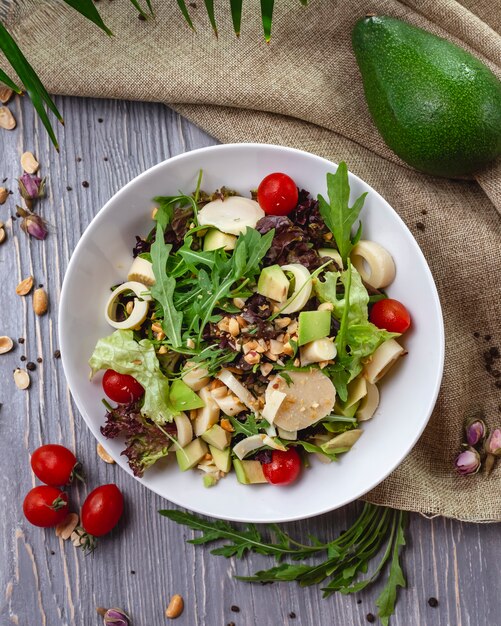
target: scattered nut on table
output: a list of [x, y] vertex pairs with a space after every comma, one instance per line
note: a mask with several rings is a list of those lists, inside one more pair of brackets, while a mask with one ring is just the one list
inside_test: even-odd
[[79, 516], [75, 513], [69, 513], [67, 517], [63, 521], [56, 525], [55, 529], [55, 533], [57, 537], [61, 537], [64, 541], [68, 540], [77, 526], [79, 521]]
[[9, 190], [4, 187], [0, 187], [0, 205], [3, 205], [6, 201], [9, 195]]
[[6, 86], [2, 85], [0, 85], [0, 101], [3, 105], [4, 104], [8, 103], [14, 93], [12, 89]]
[[6, 238], [6, 233], [3, 227], [0, 227], [0, 244], [4, 242]]
[[0, 354], [3, 354], [9, 352], [13, 347], [13, 341], [10, 337], [6, 336], [0, 336]]
[[24, 296], [28, 294], [31, 290], [33, 286], [33, 276], [29, 276], [21, 281], [17, 286], [16, 289], [16, 293], [21, 296]]
[[100, 458], [105, 462], [109, 464], [113, 464], [115, 463], [114, 459], [110, 456], [103, 446], [99, 443], [97, 445], [97, 453]]
[[7, 130], [13, 130], [16, 126], [16, 121], [10, 110], [7, 107], [3, 106], [0, 109], [0, 128], [3, 128]]
[[46, 292], [43, 288], [39, 288], [34, 291], [33, 298], [33, 309], [36, 315], [41, 316], [47, 312], [48, 308], [48, 296]]
[[180, 594], [173, 595], [167, 608], [165, 614], [167, 618], [174, 619], [180, 616], [184, 609], [184, 600]]
[[14, 375], [14, 381], [18, 389], [23, 390], [29, 388], [31, 380], [29, 375], [27, 371], [23, 369], [17, 368], [14, 372], [13, 377]]
[[22, 154], [21, 159], [21, 165], [24, 171], [30, 174], [34, 174], [39, 170], [40, 165], [32, 153], [27, 151]]

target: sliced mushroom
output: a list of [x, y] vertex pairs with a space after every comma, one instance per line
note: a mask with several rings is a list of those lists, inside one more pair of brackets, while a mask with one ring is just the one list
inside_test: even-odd
[[373, 354], [371, 360], [365, 365], [364, 372], [364, 376], [369, 382], [373, 384], [379, 381], [388, 371], [392, 367], [399, 357], [406, 353], [405, 349], [394, 339], [389, 339], [380, 345]]
[[374, 288], [378, 289], [386, 287], [394, 280], [396, 272], [395, 265], [392, 257], [384, 247], [374, 241], [360, 240], [354, 247], [350, 256], [353, 264], [365, 283]]
[[[287, 372], [287, 380], [278, 374], [270, 382], [271, 388], [280, 391], [286, 395], [273, 421], [276, 426], [288, 431], [298, 431], [314, 424], [332, 411], [335, 402], [336, 390], [330, 379], [318, 369], [313, 369], [308, 372], [299, 372], [293, 371]], [[288, 385], [289, 378], [291, 382]]]

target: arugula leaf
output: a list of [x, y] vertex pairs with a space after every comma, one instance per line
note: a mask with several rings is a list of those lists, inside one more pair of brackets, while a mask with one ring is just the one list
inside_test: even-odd
[[248, 437], [254, 435], [259, 434], [260, 426], [257, 424], [255, 414], [249, 413], [247, 418], [245, 422], [241, 422], [236, 417], [230, 416], [229, 418], [235, 430], [235, 434], [242, 434]]
[[401, 511], [398, 514], [398, 523], [392, 558], [388, 580], [376, 602], [378, 609], [378, 615], [383, 626], [388, 626], [389, 618], [394, 612], [397, 595], [399, 587], [406, 588], [406, 581], [400, 563], [400, 554], [401, 550], [406, 544], [404, 531], [406, 520], [406, 514]]
[[166, 335], [174, 348], [176, 348], [182, 345], [181, 331], [183, 314], [174, 307], [173, 297], [176, 286], [176, 280], [171, 276], [167, 276], [166, 269], [168, 259], [172, 246], [164, 243], [163, 234], [163, 229], [160, 223], [157, 225], [156, 238], [151, 247], [151, 255], [153, 270], [156, 282], [151, 288], [151, 295], [158, 302], [162, 308], [163, 314], [162, 327]]
[[141, 409], [141, 413], [156, 423], [161, 424], [172, 421], [173, 417], [176, 413], [169, 404], [169, 381], [161, 371], [153, 342], [147, 339], [136, 342], [133, 337], [133, 331], [127, 330], [117, 330], [109, 336], [99, 340], [89, 361], [92, 377], [101, 369], [112, 369], [121, 374], [132, 375], [145, 388], [144, 401]]
[[319, 208], [320, 213], [326, 225], [333, 234], [339, 252], [345, 266], [349, 255], [356, 241], [360, 238], [361, 232], [360, 226], [355, 236], [351, 238], [351, 230], [363, 206], [367, 192], [363, 193], [355, 202], [353, 206], [349, 207], [350, 190], [347, 165], [344, 161], [339, 164], [335, 174], [327, 173], [327, 184], [329, 203], [320, 195], [318, 196]]
[[[276, 541], [267, 541], [254, 525], [248, 525], [242, 530], [227, 522], [206, 520], [195, 515], [178, 511], [159, 511], [162, 515], [202, 533], [201, 537], [190, 541], [190, 543], [212, 543], [223, 540], [223, 545], [211, 553], [227, 557], [235, 556], [242, 558], [246, 553], [251, 552], [272, 556], [278, 561], [288, 556], [292, 561], [300, 561], [313, 556], [322, 560], [312, 564], [300, 563], [285, 563], [257, 572], [252, 576], [235, 576], [240, 580], [263, 583], [279, 581], [288, 582], [296, 581], [302, 586], [317, 584], [330, 577], [329, 583], [323, 589], [325, 598], [336, 591], [346, 594], [362, 590], [375, 582], [382, 572], [391, 554], [393, 555], [388, 581], [378, 601], [382, 623], [387, 625], [389, 615], [393, 614], [398, 587], [406, 586], [399, 562], [400, 548], [405, 545], [404, 528], [405, 514], [366, 503], [359, 517], [349, 529], [332, 541], [324, 543], [313, 537], [309, 537], [311, 545], [300, 544], [274, 524], [268, 527]], [[384, 552], [372, 574], [360, 580], [360, 575], [366, 573], [372, 560], [377, 557], [384, 546]]]

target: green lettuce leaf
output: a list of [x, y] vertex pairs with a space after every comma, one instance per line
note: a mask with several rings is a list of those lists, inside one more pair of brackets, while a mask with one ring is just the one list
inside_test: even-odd
[[169, 401], [169, 381], [161, 371], [153, 343], [146, 338], [137, 343], [133, 337], [133, 332], [129, 330], [117, 330], [109, 336], [99, 340], [89, 361], [93, 376], [101, 369], [112, 369], [121, 374], [127, 374], [133, 376], [145, 389], [144, 401], [141, 410], [142, 414], [159, 424], [172, 421], [176, 413], [172, 408]]
[[[347, 290], [348, 280], [348, 271], [341, 272], [326, 272], [323, 282], [317, 279], [314, 282], [314, 289], [318, 299], [323, 303], [328, 302], [332, 303], [334, 308], [333, 313], [334, 317], [340, 321], [342, 318], [346, 303], [345, 295], [337, 293], [338, 284], [342, 284], [345, 294]], [[349, 324], [354, 323], [364, 322], [368, 320], [368, 312], [369, 294], [364, 286], [360, 275], [355, 267], [351, 266], [351, 285], [349, 291], [349, 307], [347, 320]]]
[[399, 336], [399, 333], [392, 333], [378, 328], [373, 324], [367, 321], [360, 323], [348, 325], [345, 337], [346, 343], [348, 347], [347, 354], [341, 360], [342, 364], [349, 373], [349, 381], [353, 380], [361, 371], [363, 367], [362, 361], [369, 356], [386, 340]]

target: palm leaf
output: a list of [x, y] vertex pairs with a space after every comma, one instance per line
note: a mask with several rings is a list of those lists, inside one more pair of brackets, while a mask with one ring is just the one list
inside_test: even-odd
[[204, 0], [204, 2], [207, 12], [209, 19], [216, 37], [218, 36], [217, 24], [216, 24], [214, 8], [214, 0]]
[[92, 0], [64, 0], [64, 2], [73, 8], [100, 28], [109, 35], [113, 35], [113, 34], [104, 23], [101, 17]]
[[8, 87], [14, 91], [19, 94], [22, 94], [22, 90], [14, 83], [4, 71], [0, 69], [0, 82], [4, 83]]
[[261, 15], [264, 35], [266, 42], [269, 42], [271, 38], [271, 32], [272, 20], [274, 4], [274, 0], [261, 0]]
[[177, 3], [185, 19], [192, 30], [196, 30], [195, 29], [186, 6], [185, 0], [177, 0]]
[[61, 123], [64, 123], [62, 117], [53, 101], [35, 72], [22, 53], [17, 44], [1, 22], [0, 23], [0, 48], [17, 74], [23, 85], [48, 133], [51, 140], [58, 151], [59, 149], [58, 143], [46, 111], [44, 104], [50, 109]]
[[242, 10], [242, 6], [243, 0], [230, 0], [232, 19], [235, 34], [238, 36], [240, 35], [241, 24]]

